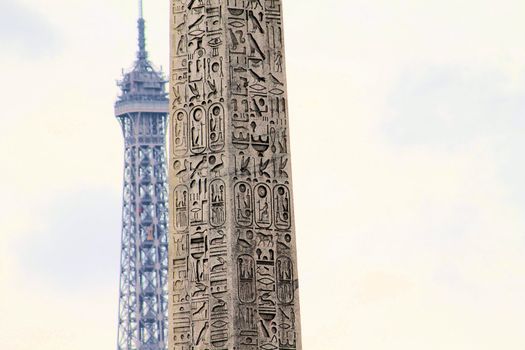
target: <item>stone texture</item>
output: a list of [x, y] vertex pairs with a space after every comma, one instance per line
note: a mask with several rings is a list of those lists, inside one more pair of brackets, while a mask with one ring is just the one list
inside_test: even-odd
[[170, 193], [169, 350], [301, 350], [295, 235], [290, 161], [282, 15], [282, 2], [277, 0], [171, 0], [170, 141], [169, 185]]

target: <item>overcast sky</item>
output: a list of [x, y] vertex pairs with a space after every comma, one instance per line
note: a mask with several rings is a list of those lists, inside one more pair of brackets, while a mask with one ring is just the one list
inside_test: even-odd
[[[363, 350], [521, 350], [525, 348], [525, 166], [525, 2], [516, 0], [284, 0], [296, 213], [300, 272], [304, 350], [352, 349]], [[122, 68], [130, 67], [136, 51], [136, 5], [134, 0], [0, 0], [0, 348], [12, 350], [87, 350], [116, 348], [123, 141], [112, 109]], [[149, 56], [158, 65], [168, 66], [168, 0], [145, 0]]]

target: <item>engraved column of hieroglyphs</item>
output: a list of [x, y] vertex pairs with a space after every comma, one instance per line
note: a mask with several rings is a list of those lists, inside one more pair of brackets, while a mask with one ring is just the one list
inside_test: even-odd
[[226, 234], [226, 184], [221, 178], [226, 174], [225, 138], [225, 108], [224, 35], [223, 8], [221, 0], [172, 0], [171, 53], [171, 151], [170, 186], [172, 190], [170, 260], [172, 297], [170, 315], [171, 319], [170, 350], [189, 350], [228, 349], [229, 330], [228, 325], [228, 281], [227, 277], [228, 245]]
[[233, 189], [235, 236], [234, 258], [237, 266], [235, 286], [238, 291], [235, 301], [236, 350], [292, 350], [300, 349], [299, 326], [295, 257], [295, 240], [293, 224], [292, 201], [289, 156], [287, 107], [284, 64], [284, 50], [282, 20], [282, 3], [278, 0], [227, 0], [227, 15], [229, 79], [229, 118], [233, 155], [231, 161], [234, 165]]

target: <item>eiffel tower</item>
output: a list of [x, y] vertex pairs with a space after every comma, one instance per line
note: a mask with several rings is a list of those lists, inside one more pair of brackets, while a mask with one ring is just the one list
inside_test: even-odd
[[122, 79], [118, 82], [121, 92], [115, 105], [115, 116], [119, 120], [124, 138], [124, 178], [120, 280], [119, 297], [118, 350], [165, 350], [167, 346], [167, 273], [168, 253], [167, 230], [167, 178], [165, 149], [168, 101], [165, 89], [166, 82], [162, 72], [154, 68], [150, 61], [146, 50], [145, 23], [143, 16], [142, 0], [139, 0], [138, 36], [138, 50], [136, 59], [130, 71], [124, 73]]

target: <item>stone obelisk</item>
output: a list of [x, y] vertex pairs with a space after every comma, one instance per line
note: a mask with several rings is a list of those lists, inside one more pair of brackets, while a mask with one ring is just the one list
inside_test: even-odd
[[170, 198], [169, 330], [168, 345], [170, 350], [301, 350], [295, 228], [294, 224], [284, 52], [282, 0], [171, 0], [170, 139], [170, 163], [169, 176]]

